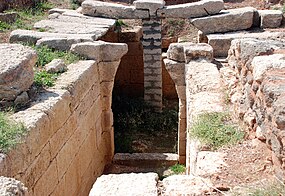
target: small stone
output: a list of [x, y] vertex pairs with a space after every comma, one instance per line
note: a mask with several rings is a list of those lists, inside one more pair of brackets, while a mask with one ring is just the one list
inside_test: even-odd
[[265, 141], [266, 139], [263, 133], [261, 128], [259, 127], [261, 126], [257, 126], [256, 131], [256, 138], [257, 138], [262, 141]]
[[12, 13], [0, 13], [0, 21], [3, 22], [7, 23], [11, 23], [15, 22], [17, 17], [19, 17], [18, 13], [14, 12], [10, 12]]
[[17, 97], [14, 102], [16, 105], [22, 105], [26, 104], [29, 100], [29, 97], [27, 92], [24, 92], [22, 93], [18, 96]]
[[49, 73], [61, 73], [67, 71], [67, 67], [64, 61], [65, 60], [59, 59], [55, 59], [53, 60], [49, 63], [45, 65], [45, 70]]

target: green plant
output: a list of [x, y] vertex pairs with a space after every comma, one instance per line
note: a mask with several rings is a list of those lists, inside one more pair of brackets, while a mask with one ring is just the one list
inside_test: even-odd
[[119, 19], [117, 21], [116, 19], [115, 25], [116, 27], [127, 26], [124, 22], [123, 20]]
[[231, 144], [234, 144], [242, 140], [244, 136], [244, 133], [239, 130], [237, 126], [233, 125], [231, 121], [230, 115], [225, 113], [220, 113], [214, 112], [216, 113], [205, 113], [201, 115], [199, 115], [195, 122], [190, 130], [190, 135], [195, 138], [197, 138], [203, 143], [210, 146], [212, 149], [216, 149], [223, 146]]
[[52, 61], [53, 59], [57, 59], [59, 58], [64, 59], [65, 63], [69, 64], [72, 63], [73, 63], [82, 59], [85, 59], [77, 55], [70, 52], [56, 50], [46, 47], [48, 46], [35, 47], [37, 46], [32, 46], [37, 52], [38, 56], [38, 60], [37, 61], [36, 66], [41, 67]]
[[11, 25], [5, 22], [0, 21], [0, 32], [3, 31], [9, 30], [11, 27]]
[[280, 182], [276, 182], [265, 186], [262, 188], [252, 190], [248, 195], [253, 196], [284, 196], [285, 194], [285, 185], [282, 183]]
[[54, 74], [48, 73], [45, 71], [39, 71], [35, 72], [34, 80], [34, 84], [38, 87], [50, 87], [54, 86], [54, 84], [56, 80], [59, 75], [60, 74]]
[[176, 164], [172, 166], [171, 165], [170, 170], [175, 174], [180, 174], [185, 172], [186, 170], [186, 169], [185, 165], [177, 164]]
[[78, 0], [70, 0], [71, 7], [74, 11], [75, 10], [79, 7], [80, 7], [80, 2], [79, 4]]
[[23, 124], [15, 122], [7, 118], [7, 113], [0, 112], [0, 148], [1, 152], [7, 153], [8, 151], [18, 143], [19, 143], [21, 137], [25, 135], [26, 129]]

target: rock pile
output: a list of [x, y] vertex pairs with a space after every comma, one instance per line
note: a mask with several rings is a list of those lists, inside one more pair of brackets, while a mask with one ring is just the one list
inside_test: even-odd
[[257, 137], [259, 139], [267, 143], [267, 144], [272, 151], [272, 158], [276, 173], [279, 178], [285, 180], [285, 175], [284, 170], [285, 162], [284, 149], [281, 147], [285, 145], [285, 137], [283, 133], [285, 129], [285, 120], [284, 116], [285, 112], [284, 104], [285, 90], [285, 54], [284, 50], [285, 46], [285, 42], [269, 41], [262, 41], [255, 39], [238, 39], [232, 41], [232, 42], [228, 58], [230, 67], [235, 71], [235, 75], [229, 84], [231, 100], [235, 105], [236, 112], [239, 118], [242, 119], [248, 129], [249, 134], [251, 138]]

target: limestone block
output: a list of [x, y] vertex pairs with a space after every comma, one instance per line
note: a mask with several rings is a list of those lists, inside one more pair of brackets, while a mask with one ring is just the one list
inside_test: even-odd
[[[59, 181], [57, 171], [57, 167], [55, 159], [50, 165], [49, 167], [43, 175], [37, 182], [33, 189], [34, 193], [40, 193], [51, 194], [55, 188]], [[52, 179], [54, 180], [51, 180]]]
[[249, 38], [245, 38], [247, 39], [236, 39], [231, 42], [231, 46], [229, 50], [228, 57], [229, 66], [237, 68], [239, 70], [241, 70], [246, 65], [247, 69], [252, 70], [251, 62], [254, 57], [260, 55], [265, 54], [269, 55], [273, 53], [273, 51], [279, 48], [282, 46], [282, 42], [281, 45], [277, 42], [273, 41], [263, 41], [255, 39]]
[[78, 24], [76, 23], [95, 25], [105, 27], [111, 27], [115, 25], [116, 21], [117, 20], [107, 18], [97, 17], [92, 17], [77, 13], [76, 15], [69, 12], [65, 12], [62, 14], [57, 14], [52, 17], [49, 17], [50, 21], [61, 22], [73, 23]]
[[157, 10], [164, 7], [165, 3], [165, 1], [163, 0], [154, 0], [156, 1], [150, 0], [137, 0], [133, 2], [134, 5], [136, 9], [141, 10], [149, 10], [150, 16], [156, 16]]
[[202, 62], [197, 62], [193, 61], [188, 64], [186, 64], [185, 68], [185, 72], [186, 74], [185, 79], [189, 85], [188, 86], [187, 88], [190, 93], [193, 94], [200, 92], [206, 91], [210, 92], [211, 91], [219, 91], [220, 87], [220, 75], [216, 65], [212, 63]]
[[254, 57], [252, 61], [253, 73], [254, 80], [258, 81], [262, 81], [264, 77], [266, 72], [271, 69], [281, 68], [285, 68], [285, 54], [272, 54], [274, 55], [264, 56], [258, 56]]
[[207, 61], [211, 62], [213, 59], [213, 49], [210, 45], [203, 43], [197, 43], [199, 44], [189, 45], [185, 45], [184, 48], [185, 62], [188, 63], [191, 61], [207, 60]]
[[214, 92], [201, 92], [194, 95], [191, 95], [188, 100], [189, 100], [187, 106], [188, 104], [189, 108], [187, 111], [187, 115], [189, 110], [191, 116], [192, 117], [186, 116], [189, 117], [189, 120], [194, 119], [199, 115], [204, 113], [217, 112], [223, 112], [222, 100], [222, 96], [220, 93]]
[[142, 195], [153, 196], [157, 196], [157, 189], [156, 185], [158, 180], [158, 175], [155, 173], [132, 173], [130, 174], [116, 174], [102, 175], [101, 177], [97, 178], [97, 180], [93, 186], [91, 192], [90, 190], [89, 196], [114, 195], [121, 196], [138, 196]]
[[15, 100], [16, 96], [23, 92], [28, 90], [31, 86], [34, 80], [34, 75], [33, 68], [35, 64], [37, 59], [37, 55], [35, 51], [29, 47], [23, 46], [19, 44], [0, 44], [0, 53], [5, 55], [0, 55], [0, 100]]
[[185, 63], [184, 48], [184, 46], [189, 45], [187, 46], [191, 46], [195, 45], [194, 43], [190, 42], [186, 42], [184, 43], [174, 43], [170, 44], [170, 45], [167, 51], [167, 58], [171, 60], [183, 63]]
[[162, 9], [157, 10], [157, 14], [159, 17], [176, 18], [183, 18], [187, 19], [192, 18], [206, 16], [215, 14], [219, 13], [223, 8], [224, 10], [224, 2], [221, 0], [204, 0], [196, 2], [174, 5], [166, 6]]
[[5, 176], [0, 176], [0, 195], [4, 196], [8, 196], [13, 195], [23, 196], [27, 195], [27, 191], [28, 191], [24, 184], [21, 182], [12, 178], [4, 177]]
[[49, 73], [61, 73], [67, 71], [67, 67], [64, 61], [65, 60], [59, 59], [55, 59], [53, 60], [49, 63], [44, 66], [46, 71]]
[[[100, 83], [103, 82], [112, 82], [112, 85], [115, 78], [116, 73], [120, 63], [120, 61], [114, 61], [112, 62], [101, 62], [98, 64], [99, 68], [99, 71]], [[102, 86], [105, 90], [103, 89], [102, 88], [102, 93], [109, 93], [107, 92], [113, 88], [107, 90], [106, 91], [106, 86], [104, 87]], [[110, 87], [111, 87], [110, 83], [106, 84]]]
[[285, 33], [283, 32], [264, 32], [252, 33], [245, 31], [240, 31], [238, 32], [233, 32], [225, 34], [211, 34], [207, 36], [208, 38], [208, 42], [213, 48], [214, 56], [217, 57], [226, 57], [228, 54], [228, 49], [229, 51], [231, 45], [231, 41], [235, 39], [248, 38], [260, 39], [260, 40], [264, 39], [265, 40], [280, 40], [285, 39]]
[[184, 105], [184, 103], [186, 100], [186, 85], [181, 86], [177, 85], [179, 86], [176, 85], [176, 88], [178, 96], [181, 101], [181, 104]]
[[278, 10], [258, 10], [258, 12], [260, 19], [260, 27], [263, 28], [276, 28], [280, 26], [282, 21], [283, 15], [282, 11]]
[[54, 38], [52, 39], [59, 38], [69, 40], [75, 39], [74, 40], [88, 41], [92, 41], [97, 39], [96, 35], [92, 34], [61, 34], [57, 33], [41, 32], [26, 30], [16, 30], [11, 32], [9, 40], [11, 43], [16, 42], [23, 42], [32, 44], [36, 44], [38, 40], [42, 39], [43, 38]]
[[109, 28], [109, 26], [105, 25], [96, 24], [77, 23], [64, 21], [48, 20], [42, 20], [40, 21], [35, 23], [34, 26], [35, 29], [42, 29], [46, 30], [46, 32], [56, 33], [69, 34], [93, 34], [97, 36], [95, 37], [101, 37], [106, 34]]
[[[285, 92], [284, 92], [282, 97], [281, 95], [273, 105], [274, 109], [274, 114], [275, 122], [277, 126], [278, 129], [284, 130], [285, 128], [285, 115], [284, 117], [285, 108], [284, 104], [285, 98]], [[282, 138], [283, 146], [284, 144], [284, 135], [283, 135], [280, 133], [275, 133], [279, 136], [279, 134], [280, 134], [280, 138]]]
[[73, 52], [86, 57], [89, 59], [93, 59], [99, 62], [106, 62], [117, 61], [121, 59], [123, 55], [127, 54], [128, 48], [127, 44], [121, 43], [110, 43], [102, 41], [98, 41], [96, 42], [88, 42], [76, 44], [72, 45], [71, 50]]
[[97, 16], [113, 18], [135, 19], [138, 18], [138, 19], [149, 18], [149, 11], [147, 10], [138, 10], [133, 6], [127, 6], [119, 4], [106, 2], [91, 0], [85, 0], [82, 4], [82, 13], [86, 15], [93, 16]]
[[165, 189], [164, 195], [169, 195], [201, 195], [199, 196], [205, 195], [205, 193], [213, 191], [211, 189], [212, 185], [211, 181], [209, 179], [198, 177], [186, 175], [174, 175], [163, 179], [163, 185]]
[[252, 26], [253, 22], [253, 16], [255, 9], [250, 7], [247, 7], [243, 8], [239, 8], [235, 9], [223, 10], [217, 15], [209, 16], [190, 20], [193, 25], [206, 34], [213, 33], [224, 32], [241, 30], [250, 28]]
[[128, 45], [130, 44], [134, 44], [138, 42], [140, 42], [141, 39], [143, 35], [142, 28], [143, 27], [137, 26], [134, 27], [130, 29], [122, 29], [119, 33], [119, 41], [122, 43], [127, 43]]
[[198, 153], [197, 159], [197, 163], [196, 174], [199, 176], [207, 176], [215, 174], [218, 174], [223, 168], [227, 166], [227, 165], [225, 162], [226, 153], [217, 152], [207, 151], [202, 151]]
[[176, 85], [181, 86], [185, 86], [185, 63], [180, 63], [172, 60], [166, 59], [164, 59], [165, 66], [167, 70], [175, 84]]

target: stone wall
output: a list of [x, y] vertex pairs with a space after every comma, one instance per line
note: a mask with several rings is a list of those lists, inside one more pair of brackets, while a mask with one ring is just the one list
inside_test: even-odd
[[285, 174], [284, 170], [285, 166], [285, 151], [284, 147], [285, 143], [285, 137], [284, 133], [285, 127], [285, 109], [284, 105], [285, 101], [285, 60], [284, 43], [276, 41], [262, 41], [255, 39], [238, 39], [232, 41], [228, 56], [229, 64], [231, 69], [227, 68], [225, 72], [224, 76], [228, 82], [230, 101], [234, 104], [236, 113], [241, 120], [243, 121], [248, 133], [248, 138], [257, 138], [262, 141], [266, 142], [267, 146], [272, 150], [272, 156], [268, 160], [272, 160], [276, 174], [280, 179], [285, 180]]
[[[28, 129], [28, 133], [23, 142], [7, 153], [7, 155], [1, 154], [0, 171], [1, 175], [15, 178], [23, 183], [27, 186], [29, 195], [87, 195], [97, 177], [101, 175], [106, 164], [110, 163], [114, 154], [113, 117], [111, 108], [112, 98], [112, 91], [116, 72], [122, 55], [126, 53], [127, 47], [123, 44], [106, 44], [102, 42], [92, 42], [93, 51], [96, 53], [96, 61], [92, 60], [81, 61], [68, 66], [68, 71], [62, 74], [58, 79], [55, 86], [40, 94], [30, 108], [14, 114], [13, 117], [16, 121], [23, 122]], [[121, 49], [119, 55], [113, 54], [110, 50]], [[73, 46], [73, 51], [79, 52], [80, 44]], [[91, 45], [87, 43], [83, 48], [87, 48]]]

